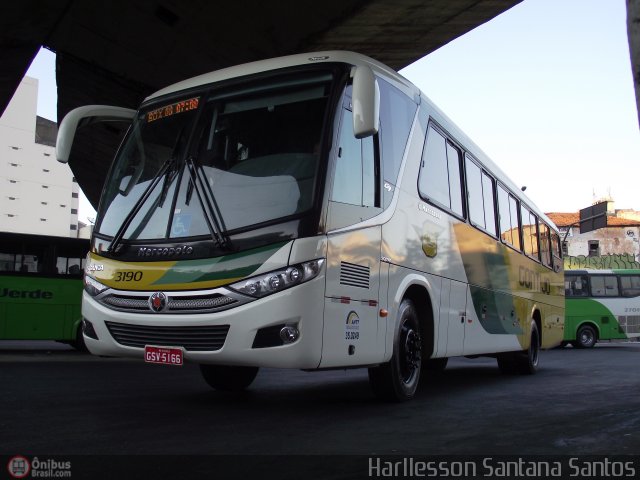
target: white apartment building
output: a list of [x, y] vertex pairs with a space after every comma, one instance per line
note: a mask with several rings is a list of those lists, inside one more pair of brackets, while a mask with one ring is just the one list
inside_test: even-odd
[[55, 156], [55, 144], [57, 132], [57, 126], [55, 122], [37, 116], [36, 111], [38, 92], [38, 80], [26, 76], [22, 81], [9, 105], [0, 119], [0, 231], [25, 233], [69, 237], [77, 237], [81, 226], [78, 221], [79, 188], [68, 165], [57, 162]]

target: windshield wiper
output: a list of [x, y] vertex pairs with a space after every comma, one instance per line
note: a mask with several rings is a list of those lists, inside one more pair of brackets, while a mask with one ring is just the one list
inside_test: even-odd
[[[119, 228], [115, 234], [107, 251], [111, 253], [118, 253], [118, 248], [126, 231], [135, 217], [141, 209], [159, 182], [163, 175], [174, 177], [178, 169], [177, 167], [178, 161], [172, 156], [165, 161], [144, 191], [141, 196], [127, 215]], [[164, 200], [163, 196], [166, 196], [166, 191], [171, 182], [166, 179], [161, 194], [162, 201]]]
[[192, 192], [195, 191], [197, 197], [204, 215], [205, 220], [213, 241], [221, 248], [230, 249], [231, 245], [230, 238], [225, 234], [226, 230], [222, 216], [210, 186], [206, 180], [206, 175], [203, 180], [204, 173], [201, 165], [197, 164], [193, 156], [188, 156], [185, 160], [190, 177], [190, 182], [187, 194], [187, 203], [190, 199]]

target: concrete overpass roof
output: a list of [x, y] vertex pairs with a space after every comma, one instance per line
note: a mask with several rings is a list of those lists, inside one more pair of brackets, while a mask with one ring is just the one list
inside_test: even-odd
[[[23, 0], [19, 2], [4, 2], [0, 9], [0, 107], [3, 112], [41, 44], [57, 53], [58, 120], [75, 107], [88, 104], [109, 104], [135, 108], [145, 96], [162, 87], [185, 78], [239, 63], [299, 52], [325, 50], [353, 50], [372, 57], [396, 69], [404, 67], [510, 8], [522, 0], [326, 0], [318, 2], [296, 0], [215, 2], [204, 0], [169, 0], [147, 1], [113, 0], [106, 2], [95, 0], [49, 2]], [[70, 164], [80, 184], [92, 203], [96, 204], [117, 138], [116, 132], [102, 135], [102, 141], [80, 146], [83, 157], [94, 159], [90, 162], [72, 153]]]

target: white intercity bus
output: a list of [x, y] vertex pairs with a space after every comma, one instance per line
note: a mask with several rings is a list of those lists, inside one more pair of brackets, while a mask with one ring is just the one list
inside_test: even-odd
[[78, 126], [91, 121], [125, 119], [132, 122], [105, 180], [86, 266], [82, 309], [85, 343], [97, 355], [135, 357], [151, 362], [179, 365], [186, 361], [198, 363], [207, 383], [218, 390], [240, 390], [249, 386], [261, 366], [310, 370], [367, 367], [373, 392], [384, 399], [402, 400], [414, 397], [420, 377], [431, 368], [443, 368], [450, 356], [494, 356], [503, 372], [534, 373], [540, 349], [558, 346], [563, 338], [564, 290], [561, 253], [556, 227], [491, 160], [411, 83], [379, 62], [355, 53], [334, 51], [281, 57], [227, 68], [176, 83], [148, 97], [137, 112], [117, 107], [89, 106], [70, 111], [59, 127], [57, 160], [67, 162]]

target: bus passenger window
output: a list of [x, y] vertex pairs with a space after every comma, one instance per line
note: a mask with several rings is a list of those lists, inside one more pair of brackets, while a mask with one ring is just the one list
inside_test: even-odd
[[543, 264], [548, 267], [552, 266], [551, 250], [550, 237], [550, 230], [548, 226], [540, 221], [539, 227], [540, 231], [540, 247], [541, 259]]
[[499, 219], [501, 238], [504, 242], [514, 247], [515, 249], [520, 250], [520, 238], [518, 218], [517, 200], [506, 191], [503, 187], [499, 185], [498, 190]]
[[625, 276], [620, 276], [621, 292], [621, 296], [626, 297], [636, 297], [640, 296], [640, 276], [635, 275], [629, 276], [623, 275]]
[[[417, 108], [417, 104], [409, 97], [386, 81], [378, 78], [378, 82], [380, 89], [380, 125], [382, 168], [382, 173], [384, 181], [395, 186], [406, 145]], [[383, 198], [384, 208], [389, 205], [393, 195], [393, 190], [383, 189]]]
[[537, 224], [537, 217], [527, 208], [521, 205], [521, 212], [522, 230], [524, 245], [524, 250], [526, 254], [537, 259], [539, 254]]
[[461, 156], [460, 151], [432, 126], [430, 126], [428, 132], [422, 159], [422, 164], [419, 177], [419, 189], [421, 196], [430, 201], [446, 208], [458, 215], [463, 217], [461, 174], [460, 176]]
[[468, 157], [466, 157], [466, 166], [469, 214], [472, 224], [481, 228], [494, 236], [496, 235], [494, 189], [493, 179]]
[[583, 275], [565, 275], [565, 296], [570, 297], [585, 297], [589, 296], [587, 286], [587, 277]]
[[612, 297], [619, 296], [617, 281], [617, 277], [610, 275], [606, 276], [604, 275], [596, 275], [591, 277], [591, 291], [593, 296], [599, 296]]

